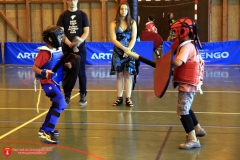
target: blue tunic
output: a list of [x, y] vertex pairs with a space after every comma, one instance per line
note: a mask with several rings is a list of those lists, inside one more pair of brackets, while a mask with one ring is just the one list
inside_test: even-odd
[[[124, 71], [128, 71], [131, 75], [136, 75], [135, 59], [129, 56], [127, 57], [123, 57], [124, 52], [123, 51], [123, 50], [119, 48], [114, 45], [114, 47], [112, 55], [112, 59], [111, 70], [110, 75], [116, 75], [116, 74]], [[128, 47], [129, 43], [131, 40], [131, 31], [124, 31], [120, 28], [119, 28], [116, 33], [117, 39], [123, 46]], [[134, 46], [132, 49], [133, 53], [135, 50]]]

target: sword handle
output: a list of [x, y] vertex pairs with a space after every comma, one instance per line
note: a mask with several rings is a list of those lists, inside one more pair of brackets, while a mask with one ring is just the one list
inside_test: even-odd
[[139, 55], [137, 53], [131, 52], [127, 52], [129, 53], [125, 53], [127, 54], [135, 59], [140, 61], [154, 68], [156, 67], [156, 63]]

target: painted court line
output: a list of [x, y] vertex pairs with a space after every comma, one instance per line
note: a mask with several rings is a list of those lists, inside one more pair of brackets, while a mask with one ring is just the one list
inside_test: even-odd
[[19, 126], [8, 132], [1, 136], [0, 135], [0, 139], [4, 138], [5, 137], [12, 133], [25, 126], [30, 123], [39, 118], [46, 114], [48, 111], [46, 111], [44, 112], [32, 119]]
[[[130, 110], [132, 111], [126, 110], [120, 110], [122, 111], [116, 110], [84, 110], [84, 112], [88, 111], [89, 112], [134, 112], [153, 113], [176, 113], [176, 111], [136, 111]], [[48, 110], [44, 112], [30, 120], [19, 126], [6, 133], [1, 136], [0, 135], [0, 139], [1, 139], [18, 130], [30, 123], [43, 116], [48, 112]], [[212, 114], [229, 115], [239, 115], [240, 113], [232, 113], [214, 112], [196, 112], [194, 113], [207, 114]], [[216, 93], [222, 92], [227, 93], [240, 93], [239, 91], [205, 91], [203, 92]], [[24, 91], [31, 90], [35, 90], [33, 89], [0, 89], [1, 90], [26, 90]], [[154, 90], [134, 90], [136, 91], [147, 92], [151, 91], [152, 92]], [[115, 90], [88, 90], [91, 91], [110, 91], [117, 91]], [[81, 111], [83, 110], [77, 109], [67, 109], [65, 110], [76, 111]], [[5, 109], [20, 109], [18, 108], [0, 108], [0, 110]], [[71, 97], [71, 100], [80, 94], [78, 93]], [[179, 92], [177, 91], [166, 91], [169, 92]]]
[[[203, 96], [205, 92], [206, 93], [240, 93], [240, 91], [230, 90], [229, 91], [225, 90], [224, 91], [222, 90], [204, 90], [204, 87], [203, 90]], [[1, 88], [0, 91], [31, 91], [33, 90], [34, 92], [34, 88], [32, 89], [23, 89], [15, 88], [11, 89], [5, 88]], [[100, 90], [92, 89], [88, 89], [88, 92], [116, 92], [116, 90]], [[141, 90], [134, 90], [134, 92], [154, 92], [154, 90], [152, 89], [146, 90], [148, 89], [145, 89]], [[178, 90], [167, 90], [166, 93], [174, 93], [178, 92]], [[78, 89], [73, 89], [73, 91], [76, 91], [80, 89]], [[40, 89], [35, 89], [38, 90]]]
[[171, 126], [168, 131], [165, 137], [160, 149], [155, 160], [159, 160], [163, 152], [165, 146], [169, 137], [173, 127]]
[[[88, 112], [125, 112], [129, 113], [127, 112], [140, 113], [171, 113], [176, 114], [176, 111], [148, 111], [150, 110], [145, 111], [129, 110], [90, 110], [74, 109], [65, 109], [65, 111], [71, 111]], [[230, 113], [222, 112], [193, 112], [195, 113], [202, 114], [206, 114], [223, 115], [240, 115], [240, 113], [234, 112], [233, 113], [229, 112]], [[37, 110], [34, 108], [0, 108], [0, 110]], [[38, 109], [41, 110], [48, 110], [46, 109]]]
[[[30, 123], [43, 116], [46, 114], [47, 114], [48, 110], [44, 112], [30, 120], [19, 126], [6, 133], [1, 136], [0, 135], [0, 140], [3, 138], [16, 131]], [[75, 95], [71, 97], [71, 99], [79, 95], [79, 94], [80, 93], [76, 94]]]
[[[180, 124], [152, 124], [136, 123], [113, 123], [105, 122], [107, 123], [102, 122], [96, 123], [98, 122], [60, 122], [57, 124], [62, 124], [67, 125], [65, 124], [76, 125], [95, 125], [112, 126], [135, 126], [156, 127], [178, 127], [182, 128], [182, 125]], [[240, 129], [240, 126], [221, 126], [215, 125], [217, 126], [210, 126], [204, 125], [201, 127], [208, 128], [225, 129]], [[23, 122], [17, 121], [0, 121], [2, 123], [21, 123]], [[32, 122], [32, 124], [40, 124], [43, 122]]]
[[[57, 148], [60, 148], [65, 150], [77, 152], [83, 154], [94, 158], [98, 160], [103, 160], [105, 159], [95, 154], [82, 150], [75, 148], [70, 147], [61, 145], [57, 145]], [[37, 145], [45, 146], [49, 148], [53, 148], [56, 146], [52, 147], [51, 144], [44, 144], [40, 142], [32, 142], [28, 141], [12, 140], [1, 140], [0, 142], [3, 143], [13, 143], [13, 142], [18, 144]]]

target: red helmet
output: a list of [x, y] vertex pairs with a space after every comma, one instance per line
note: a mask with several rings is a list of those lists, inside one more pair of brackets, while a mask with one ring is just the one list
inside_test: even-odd
[[182, 40], [183, 39], [187, 36], [188, 36], [190, 32], [194, 35], [194, 29], [196, 26], [195, 22], [191, 19], [186, 17], [185, 18], [181, 18], [175, 21], [171, 26], [171, 30], [176, 33], [178, 37]]
[[175, 33], [176, 34], [175, 38], [178, 38], [178, 41], [181, 43], [187, 35], [188, 37], [189, 35], [190, 39], [194, 40], [195, 44], [196, 42], [197, 41], [201, 49], [202, 47], [200, 43], [200, 41], [198, 37], [197, 30], [198, 32], [198, 27], [196, 23], [191, 19], [187, 17], [182, 17], [184, 18], [181, 18], [175, 21], [171, 26], [171, 31]]

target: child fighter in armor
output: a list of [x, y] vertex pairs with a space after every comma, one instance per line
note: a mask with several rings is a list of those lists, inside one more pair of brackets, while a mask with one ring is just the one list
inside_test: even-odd
[[62, 51], [58, 48], [62, 46], [64, 41], [65, 37], [63, 30], [59, 27], [54, 25], [48, 27], [44, 30], [42, 34], [44, 42], [46, 42], [46, 46], [39, 47], [38, 49], [39, 51], [32, 68], [36, 75], [36, 78], [40, 80], [41, 85], [47, 97], [49, 97], [52, 102], [52, 105], [49, 110], [46, 116], [45, 120], [40, 129], [38, 134], [41, 141], [45, 143], [56, 144], [60, 141], [55, 137], [59, 135], [59, 133], [55, 128], [61, 113], [66, 107], [66, 103], [63, 95], [59, 86], [62, 80], [63, 76], [63, 68], [61, 64], [55, 73], [52, 72], [52, 70], [59, 60], [63, 55]]
[[172, 64], [174, 68], [173, 77], [174, 88], [178, 85], [178, 96], [177, 113], [180, 118], [182, 124], [187, 134], [187, 139], [185, 143], [179, 145], [179, 149], [186, 149], [197, 148], [201, 147], [199, 139], [196, 137], [202, 137], [206, 135], [205, 131], [200, 125], [191, 107], [194, 97], [196, 91], [199, 90], [201, 91], [200, 85], [202, 84], [203, 76], [203, 71], [204, 63], [199, 54], [195, 44], [197, 41], [201, 49], [201, 45], [197, 35], [197, 26], [194, 21], [189, 18], [181, 18], [174, 22], [171, 26], [171, 30], [173, 34], [172, 39], [173, 43], [171, 47], [175, 52], [175, 58]]

